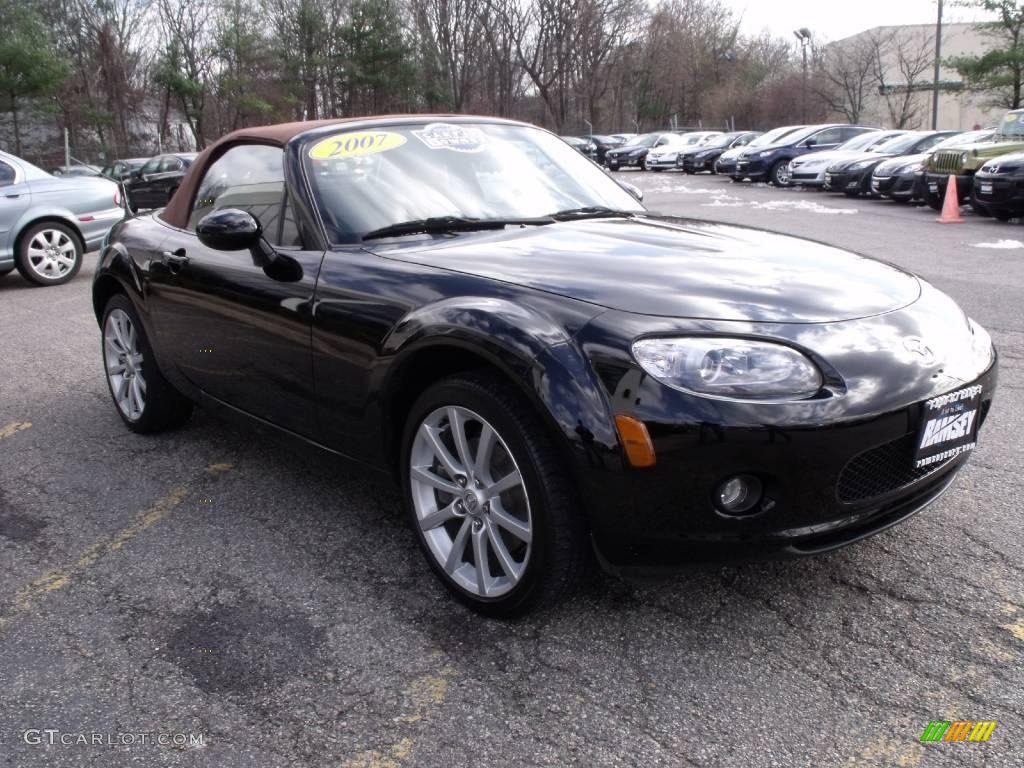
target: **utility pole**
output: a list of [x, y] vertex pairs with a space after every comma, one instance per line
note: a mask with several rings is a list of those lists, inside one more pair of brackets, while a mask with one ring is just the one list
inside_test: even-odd
[[64, 129], [64, 141], [65, 163], [65, 171], [70, 168], [70, 160], [69, 137], [69, 131], [66, 126]]
[[812, 36], [811, 31], [805, 27], [794, 31], [794, 34], [800, 42], [802, 51], [802, 83], [801, 106], [801, 123], [807, 123], [807, 102], [808, 80], [808, 66], [807, 55]]
[[937, 0], [937, 18], [935, 38], [935, 55], [933, 85], [932, 122], [932, 130], [938, 130], [938, 113], [940, 89], [941, 40], [942, 32], [943, 0]]

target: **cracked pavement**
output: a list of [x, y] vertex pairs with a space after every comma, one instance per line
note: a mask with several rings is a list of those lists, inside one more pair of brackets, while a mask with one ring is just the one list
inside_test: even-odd
[[[346, 768], [452, 766], [1020, 766], [1024, 728], [1024, 545], [1020, 467], [1024, 459], [1024, 250], [979, 249], [974, 243], [1024, 237], [1022, 228], [974, 218], [957, 227], [939, 227], [930, 211], [806, 192], [734, 185], [715, 177], [630, 173], [621, 177], [645, 187], [649, 207], [669, 213], [744, 223], [822, 240], [907, 266], [946, 290], [991, 331], [1001, 353], [1000, 389], [974, 458], [946, 496], [909, 522], [839, 552], [807, 560], [693, 568], [663, 582], [627, 583], [592, 572], [582, 593], [560, 608], [512, 623], [485, 620], [455, 605], [428, 572], [387, 480], [261, 431], [241, 429], [199, 411], [182, 430], [151, 438], [123, 429], [103, 381], [88, 291], [96, 254], [73, 282], [57, 288], [31, 289], [15, 274], [0, 278], [0, 718], [0, 766], [65, 766], [342, 766]], [[59, 729], [62, 733], [201, 733], [203, 745], [28, 745], [26, 729]], [[988, 743], [921, 743], [918, 739], [930, 719], [999, 721]], [[819, 212], [822, 207], [854, 210], [842, 216]]]

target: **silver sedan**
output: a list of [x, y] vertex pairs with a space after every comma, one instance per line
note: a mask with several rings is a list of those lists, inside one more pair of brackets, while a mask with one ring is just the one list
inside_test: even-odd
[[81, 267], [84, 253], [96, 249], [112, 226], [125, 215], [119, 186], [111, 180], [99, 177], [56, 177], [15, 156], [0, 151], [0, 276], [17, 269], [24, 278], [38, 285], [57, 285], [72, 279]]

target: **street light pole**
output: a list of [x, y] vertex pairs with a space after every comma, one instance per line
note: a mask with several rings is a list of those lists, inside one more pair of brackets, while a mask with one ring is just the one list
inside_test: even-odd
[[807, 123], [807, 101], [808, 79], [808, 66], [807, 59], [808, 47], [811, 41], [811, 31], [805, 27], [794, 31], [794, 34], [800, 42], [802, 51], [802, 82], [801, 105], [801, 119], [803, 123]]
[[941, 44], [942, 28], [943, 6], [943, 0], [937, 0], [937, 18], [935, 40], [935, 53], [933, 87], [932, 114], [932, 130], [938, 130], [938, 114], [940, 86]]

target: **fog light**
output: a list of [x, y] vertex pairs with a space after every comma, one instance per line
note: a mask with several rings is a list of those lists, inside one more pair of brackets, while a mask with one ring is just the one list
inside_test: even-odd
[[762, 495], [762, 483], [757, 477], [750, 475], [738, 475], [728, 479], [719, 486], [716, 492], [715, 499], [716, 504], [722, 512], [732, 515], [739, 515], [750, 511], [760, 502]]

